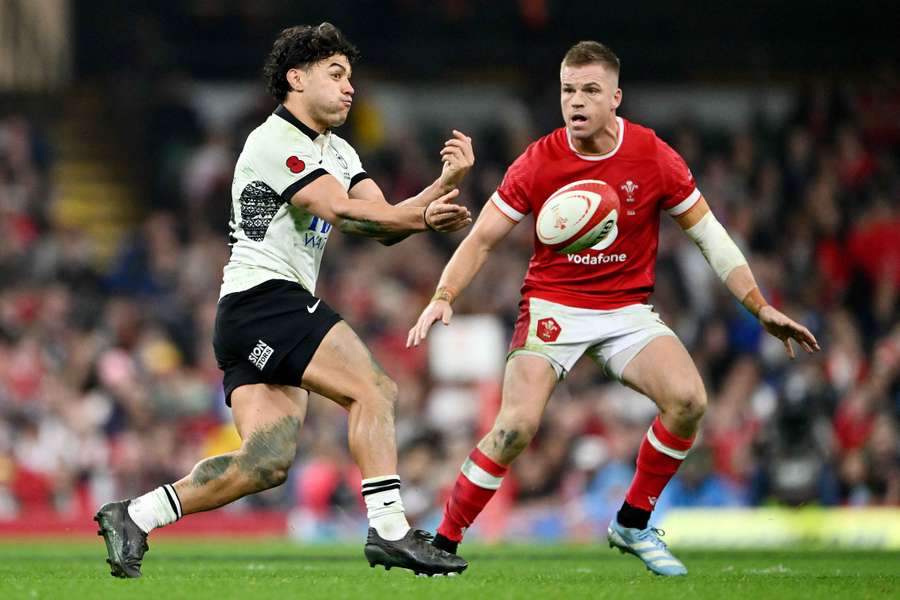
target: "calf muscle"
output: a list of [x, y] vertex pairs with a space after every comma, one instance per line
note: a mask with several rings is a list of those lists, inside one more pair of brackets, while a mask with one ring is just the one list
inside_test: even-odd
[[209, 483], [221, 477], [228, 469], [231, 465], [233, 460], [233, 455], [219, 455], [202, 461], [195, 466], [191, 474], [191, 484], [195, 487], [202, 487]]
[[306, 393], [296, 388], [258, 384], [239, 388], [232, 393], [232, 402], [238, 431], [243, 439], [241, 447], [236, 451], [208, 458], [198, 463], [189, 475], [174, 484], [184, 514], [214, 509], [246, 495], [278, 486], [284, 482], [295, 455], [298, 432], [305, 414], [306, 404]]

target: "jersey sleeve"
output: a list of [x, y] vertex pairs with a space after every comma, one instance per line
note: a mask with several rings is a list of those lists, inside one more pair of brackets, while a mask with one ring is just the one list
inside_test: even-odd
[[328, 173], [320, 164], [316, 150], [312, 144], [300, 143], [292, 146], [285, 146], [277, 144], [257, 144], [253, 150], [253, 166], [257, 174], [265, 184], [274, 189], [285, 202], [289, 202], [293, 195], [305, 186]]
[[660, 169], [663, 185], [663, 192], [661, 200], [661, 208], [667, 211], [673, 217], [685, 213], [700, 199], [701, 195], [691, 172], [684, 160], [676, 151], [663, 141], [657, 139], [657, 161]]
[[514, 222], [518, 223], [532, 210], [530, 197], [532, 176], [526, 152], [518, 157], [508, 168], [500, 185], [491, 197], [493, 204], [508, 218]]
[[349, 171], [351, 175], [351, 179], [348, 188], [348, 190], [353, 188], [358, 182], [371, 178], [364, 169], [362, 165], [361, 160], [356, 151], [348, 144], [347, 144], [349, 159]]

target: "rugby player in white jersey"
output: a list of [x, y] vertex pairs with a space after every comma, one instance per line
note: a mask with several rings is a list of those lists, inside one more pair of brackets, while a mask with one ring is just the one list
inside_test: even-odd
[[399, 567], [430, 575], [462, 572], [467, 561], [430, 545], [430, 535], [408, 527], [401, 498], [393, 418], [398, 389], [350, 327], [328, 305], [313, 295], [323, 250], [332, 227], [390, 244], [421, 231], [453, 232], [471, 224], [469, 210], [453, 203], [459, 183], [475, 162], [470, 138], [456, 131], [441, 151], [443, 166], [440, 177], [419, 194], [396, 205], [388, 204], [378, 186], [367, 176], [353, 147], [331, 131], [345, 122], [355, 93], [349, 78], [358, 52], [332, 24], [286, 28], [275, 42], [264, 69], [268, 90], [280, 104], [272, 115], [249, 135], [236, 165], [232, 189], [231, 256], [224, 272], [213, 341], [217, 360], [224, 373], [225, 396], [243, 443], [239, 450], [200, 461], [188, 476], [134, 499], [103, 505], [95, 517], [106, 543], [112, 576], [138, 578], [149, 532], [191, 513], [210, 510], [284, 483], [295, 456], [298, 433], [306, 414], [308, 391], [319, 393], [344, 407], [348, 411], [350, 452], [362, 472], [362, 488], [370, 524], [365, 554], [371, 566]]

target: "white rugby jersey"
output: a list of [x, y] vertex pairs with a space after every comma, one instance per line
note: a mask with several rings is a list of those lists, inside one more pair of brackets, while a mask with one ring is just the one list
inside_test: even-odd
[[299, 190], [324, 174], [331, 174], [348, 190], [367, 177], [356, 152], [346, 141], [331, 132], [320, 134], [302, 123], [280, 104], [273, 114], [249, 135], [236, 164], [232, 188], [232, 206], [229, 224], [231, 256], [225, 268], [219, 297], [245, 290], [271, 279], [281, 279], [297, 282], [313, 294], [321, 261], [332, 224], [290, 204], [290, 199]]

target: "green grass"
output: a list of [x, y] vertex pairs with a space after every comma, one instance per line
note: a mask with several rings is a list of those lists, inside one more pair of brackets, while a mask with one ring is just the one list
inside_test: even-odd
[[460, 577], [424, 579], [402, 570], [369, 569], [360, 546], [303, 546], [281, 541], [239, 541], [191, 542], [168, 539], [156, 540], [144, 562], [144, 578], [137, 580], [120, 580], [109, 577], [102, 540], [90, 541], [0, 542], [0, 598], [98, 599], [102, 598], [214, 600], [272, 598], [443, 598], [447, 599], [556, 598], [677, 598], [689, 600], [709, 598], [829, 598], [833, 600], [900, 597], [900, 552], [800, 550], [786, 551], [676, 552], [691, 571], [686, 578], [664, 579], [651, 576], [636, 559], [600, 546], [466, 546], [464, 555], [471, 561], [468, 571]]

